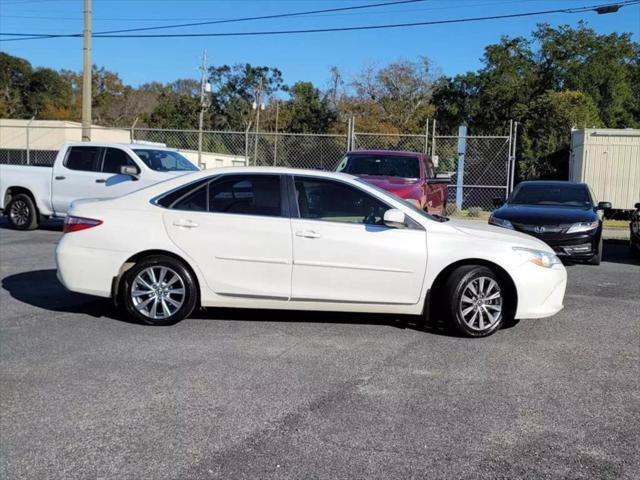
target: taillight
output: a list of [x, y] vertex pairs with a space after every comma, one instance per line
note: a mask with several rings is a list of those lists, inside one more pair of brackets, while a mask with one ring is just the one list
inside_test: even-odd
[[101, 220], [81, 217], [71, 216], [67, 216], [65, 219], [63, 229], [63, 233], [69, 233], [87, 229], [95, 227], [100, 225], [104, 222]]

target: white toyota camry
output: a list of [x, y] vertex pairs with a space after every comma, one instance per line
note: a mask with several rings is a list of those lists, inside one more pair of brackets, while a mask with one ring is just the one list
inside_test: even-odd
[[562, 308], [567, 272], [548, 245], [530, 236], [483, 224], [437, 218], [384, 191], [347, 174], [279, 168], [244, 167], [202, 171], [172, 179], [112, 200], [82, 200], [74, 203], [65, 221], [64, 234], [56, 250], [59, 280], [71, 291], [111, 298], [136, 320], [153, 325], [170, 325], [190, 315], [198, 307], [237, 307], [411, 314], [428, 316], [437, 308], [465, 335], [476, 337], [489, 335], [513, 319], [549, 317]]

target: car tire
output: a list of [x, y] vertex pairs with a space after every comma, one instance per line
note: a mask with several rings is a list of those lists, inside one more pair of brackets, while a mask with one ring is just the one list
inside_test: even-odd
[[39, 224], [39, 215], [35, 203], [29, 194], [21, 193], [12, 197], [6, 208], [6, 212], [10, 225], [17, 230], [33, 230], [38, 228]]
[[596, 266], [601, 264], [603, 249], [603, 239], [601, 235], [598, 246], [598, 253], [591, 258], [587, 263], [590, 265], [596, 265]]
[[486, 337], [496, 332], [503, 324], [508, 311], [508, 299], [504, 298], [506, 290], [501, 284], [500, 280], [492, 270], [484, 266], [476, 265], [466, 265], [458, 268], [451, 273], [445, 285], [444, 292], [444, 300], [451, 324], [459, 334], [469, 337]]
[[126, 272], [120, 294], [120, 302], [128, 316], [143, 324], [161, 326], [172, 325], [191, 315], [198, 303], [197, 283], [192, 272], [180, 261], [170, 256], [154, 255], [142, 259]]

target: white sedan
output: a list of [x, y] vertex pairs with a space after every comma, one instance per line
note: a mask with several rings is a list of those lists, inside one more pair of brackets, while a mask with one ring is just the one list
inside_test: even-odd
[[352, 176], [338, 173], [277, 168], [244, 168], [201, 171], [163, 182], [116, 199], [76, 201], [71, 207], [56, 254], [59, 280], [71, 291], [111, 298], [134, 319], [152, 325], [174, 324], [200, 307], [236, 307], [410, 314], [428, 316], [438, 308], [461, 334], [474, 337], [490, 335], [512, 319], [550, 317], [562, 308], [567, 272], [549, 246], [531, 236], [483, 224], [433, 217], [400, 199]]

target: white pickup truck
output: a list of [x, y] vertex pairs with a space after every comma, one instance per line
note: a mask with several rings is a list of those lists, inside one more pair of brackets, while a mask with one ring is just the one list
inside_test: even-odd
[[64, 217], [72, 202], [76, 199], [117, 197], [175, 176], [199, 170], [196, 166], [175, 150], [149, 143], [116, 144], [83, 142], [65, 144], [59, 151], [52, 167], [13, 165], [0, 165], [0, 210], [8, 216], [9, 222], [15, 229], [28, 230], [37, 228], [41, 220], [51, 217]]

